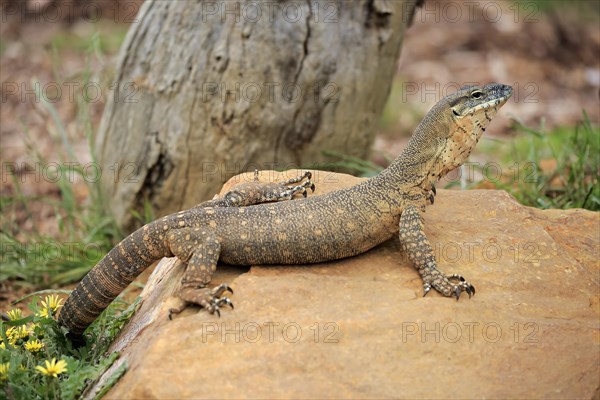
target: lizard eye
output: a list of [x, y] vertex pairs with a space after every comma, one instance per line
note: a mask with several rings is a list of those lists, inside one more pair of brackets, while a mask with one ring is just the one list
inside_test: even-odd
[[471, 94], [471, 95], [473, 98], [478, 99], [484, 96], [483, 92], [479, 91], [476, 91]]

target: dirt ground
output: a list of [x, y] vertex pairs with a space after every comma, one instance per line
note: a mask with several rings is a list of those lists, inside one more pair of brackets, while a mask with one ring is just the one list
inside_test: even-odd
[[[439, 98], [465, 84], [496, 81], [513, 85], [515, 92], [513, 98], [493, 124], [490, 135], [508, 139], [515, 133], [509, 128], [509, 116], [531, 127], [571, 125], [581, 118], [583, 108], [595, 124], [600, 123], [600, 18], [599, 3], [595, 1], [574, 1], [555, 11], [545, 12], [543, 2], [521, 2], [519, 6], [510, 1], [427, 1], [416, 14], [413, 25], [407, 30], [390, 99], [374, 149], [393, 157], [397, 154], [420, 119]], [[109, 83], [115, 68], [119, 46], [131, 24], [135, 24], [135, 11], [141, 2], [102, 2], [101, 17], [80, 5], [62, 13], [58, 19], [52, 18], [43, 8], [52, 1], [17, 2], [17, 11], [3, 3], [0, 48], [0, 71], [2, 82], [2, 101], [0, 111], [0, 159], [3, 165], [0, 195], [4, 198], [15, 195], [16, 189], [9, 175], [22, 172], [21, 189], [25, 196], [60, 196], [55, 186], [25, 171], [35, 165], [33, 149], [50, 161], [57, 159], [68, 139], [80, 164], [90, 162], [90, 156], [84, 132], [97, 130], [107, 96], [115, 94], [98, 88]], [[34, 228], [51, 235], [57, 228], [53, 207], [39, 204], [31, 216], [17, 216], [11, 229], [13, 233]], [[62, 94], [50, 110], [39, 99], [34, 81], [39, 81], [38, 89], [55, 98], [60, 90]], [[82, 87], [86, 81], [94, 84], [87, 87], [89, 118], [82, 117]], [[76, 191], [78, 201], [85, 201], [87, 194], [85, 185]], [[56, 119], [62, 121], [64, 133], [56, 123]], [[11, 165], [16, 171], [6, 170], [5, 165]]]

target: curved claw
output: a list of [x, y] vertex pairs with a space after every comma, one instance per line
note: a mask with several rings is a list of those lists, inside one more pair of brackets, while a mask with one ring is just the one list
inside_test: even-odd
[[232, 304], [231, 300], [227, 297], [222, 297], [224, 298], [214, 299], [212, 304], [217, 307], [220, 307], [224, 305], [225, 304], [231, 305]]
[[426, 195], [426, 199], [429, 200], [432, 205], [434, 204], [434, 201], [435, 197], [437, 194], [435, 187], [436, 186], [431, 185], [431, 187], [429, 191], [428, 191]]
[[310, 188], [313, 193], [315, 190], [315, 184], [313, 184], [315, 183], [311, 184]]
[[233, 304], [229, 298], [225, 297], [219, 299], [215, 298], [214, 298], [211, 303], [211, 308], [212, 312], [210, 313], [215, 313], [220, 317], [220, 309], [224, 304], [229, 305], [233, 310], [234, 308]]
[[218, 308], [221, 307], [226, 304], [230, 306], [233, 310], [234, 308], [233, 304], [229, 298], [225, 297], [219, 299], [215, 302], [215, 306]]
[[233, 289], [226, 284], [221, 284], [211, 289], [192, 287], [185, 287], [180, 290], [179, 297], [185, 302], [181, 309], [169, 309], [169, 319], [172, 319], [172, 314], [180, 312], [189, 304], [196, 304], [201, 306], [207, 310], [211, 314], [216, 314], [220, 317], [221, 315], [220, 308], [226, 304], [230, 306], [233, 310], [233, 305], [231, 301], [228, 297], [220, 297], [226, 292], [233, 294]]
[[233, 293], [233, 291], [229, 285], [223, 283], [223, 284], [220, 285], [215, 287], [211, 290], [211, 294], [212, 296], [217, 298], [221, 296], [225, 291], [229, 291], [232, 295]]
[[445, 276], [446, 284], [444, 288], [436, 286], [435, 287], [437, 290], [449, 297], [456, 297], [457, 301], [459, 300], [460, 296], [463, 291], [467, 293], [470, 299], [475, 293], [475, 287], [469, 283], [465, 278], [460, 275], [454, 274]]
[[469, 296], [470, 299], [475, 293], [475, 289], [472, 285], [468, 285], [465, 290]]
[[432, 287], [429, 283], [425, 283], [423, 288], [424, 290], [424, 292], [423, 297], [424, 297], [428, 294]]

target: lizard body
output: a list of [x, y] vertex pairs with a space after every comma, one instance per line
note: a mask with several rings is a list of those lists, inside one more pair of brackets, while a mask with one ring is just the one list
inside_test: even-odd
[[[433, 107], [416, 129], [406, 148], [392, 164], [378, 175], [358, 185], [325, 194], [292, 201], [263, 203], [267, 201], [287, 200], [300, 191], [306, 196], [306, 187], [311, 187], [310, 174], [280, 184], [248, 183], [236, 187], [222, 198], [208, 201], [188, 210], [169, 215], [148, 224], [131, 234], [114, 248], [95, 266], [72, 293], [59, 315], [59, 322], [68, 328], [72, 337], [80, 337], [85, 329], [133, 279], [152, 263], [160, 258], [176, 256], [187, 265], [179, 295], [185, 302], [203, 305], [210, 313], [219, 312], [219, 307], [232, 304], [229, 299], [221, 296], [230, 287], [222, 285], [212, 289], [207, 287], [219, 261], [237, 265], [274, 264], [308, 264], [344, 258], [363, 253], [398, 234], [403, 248], [423, 279], [425, 294], [432, 288], [447, 296], [459, 296], [463, 290], [471, 296], [476, 289], [459, 275], [444, 276], [437, 268], [432, 249], [423, 231], [421, 215], [428, 200], [433, 202], [433, 183], [465, 161], [494, 115], [512, 94], [512, 87], [499, 84], [490, 84], [482, 87], [466, 87], [444, 98]], [[288, 187], [304, 178], [308, 178], [302, 185]]]

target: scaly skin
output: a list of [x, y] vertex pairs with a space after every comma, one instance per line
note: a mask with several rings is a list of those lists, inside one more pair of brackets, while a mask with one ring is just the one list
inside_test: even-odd
[[[465, 161], [497, 111], [512, 94], [512, 88], [506, 85], [490, 84], [482, 87], [466, 87], [444, 98], [433, 107], [419, 125], [406, 148], [390, 166], [377, 176], [358, 185], [326, 194], [287, 202], [272, 202], [289, 199], [296, 193], [306, 194], [306, 187], [313, 188], [309, 174], [287, 182], [267, 184], [252, 182], [238, 186], [222, 198], [209, 201], [190, 209], [161, 218], [135, 231], [109, 252], [78, 285], [66, 302], [59, 316], [59, 322], [68, 328], [73, 338], [78, 338], [119, 293], [149, 265], [160, 258], [176, 256], [187, 265], [179, 295], [185, 302], [202, 305], [212, 314], [224, 305], [231, 305], [231, 301], [221, 295], [230, 288], [224, 284], [212, 289], [208, 287], [219, 260], [233, 265], [278, 264], [308, 264], [344, 258], [363, 253], [398, 234], [403, 248], [423, 279], [425, 295], [432, 287], [443, 295], [459, 297], [463, 290], [471, 296], [476, 290], [465, 279], [457, 275], [446, 276], [439, 271], [430, 245], [423, 231], [421, 215], [427, 201], [433, 202], [433, 183]], [[303, 184], [289, 187], [306, 179]]]

